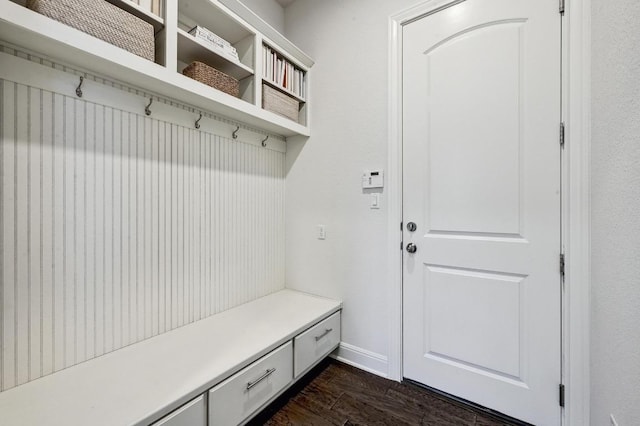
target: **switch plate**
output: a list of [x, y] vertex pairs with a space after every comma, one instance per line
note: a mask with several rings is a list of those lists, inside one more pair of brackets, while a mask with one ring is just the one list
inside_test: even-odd
[[320, 240], [325, 240], [326, 238], [326, 229], [325, 225], [317, 225], [317, 238]]
[[364, 171], [362, 178], [362, 188], [364, 189], [379, 188], [383, 188], [384, 184], [383, 171], [381, 170], [376, 170], [372, 171]]
[[371, 201], [370, 208], [373, 209], [380, 209], [380, 194], [376, 193], [372, 193], [374, 194], [371, 194]]

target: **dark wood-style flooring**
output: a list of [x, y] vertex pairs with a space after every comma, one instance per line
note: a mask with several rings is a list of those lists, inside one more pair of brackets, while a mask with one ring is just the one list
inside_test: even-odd
[[493, 426], [518, 424], [493, 417], [490, 413], [480, 411], [410, 383], [399, 383], [382, 378], [333, 360], [325, 360], [310, 373], [250, 422], [251, 426], [262, 425], [316, 425], [320, 426], [337, 425], [427, 425], [431, 426], [460, 425]]

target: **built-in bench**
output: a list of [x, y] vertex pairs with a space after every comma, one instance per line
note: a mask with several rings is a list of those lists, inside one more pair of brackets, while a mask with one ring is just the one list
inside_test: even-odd
[[13, 426], [26, 425], [146, 425], [181, 426], [230, 425], [244, 423], [292, 384], [313, 366], [337, 347], [340, 341], [340, 302], [290, 290], [283, 290], [199, 321], [4, 392], [0, 393], [0, 423]]

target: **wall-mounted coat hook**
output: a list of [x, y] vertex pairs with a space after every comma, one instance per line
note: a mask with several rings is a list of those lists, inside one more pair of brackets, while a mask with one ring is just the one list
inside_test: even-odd
[[267, 145], [267, 141], [269, 138], [268, 134], [261, 142], [262, 147], [266, 147]]
[[195, 127], [196, 129], [200, 129], [200, 123], [199, 123], [202, 118], [202, 112], [201, 114], [200, 112], [199, 117], [195, 122]]
[[83, 96], [82, 87], [84, 79], [83, 76], [80, 76], [79, 79], [79, 84], [76, 89], [76, 94], [78, 97], [82, 97]]
[[145, 113], [147, 116], [151, 115], [151, 112], [150, 107], [153, 101], [153, 99], [151, 98], [148, 105], [145, 108]]
[[240, 128], [238, 125], [234, 131], [233, 131], [232, 135], [233, 139], [237, 139], [238, 135], [238, 132]]

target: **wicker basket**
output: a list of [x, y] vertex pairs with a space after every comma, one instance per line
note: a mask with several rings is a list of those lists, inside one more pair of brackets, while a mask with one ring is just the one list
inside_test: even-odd
[[27, 0], [27, 7], [39, 13], [89, 34], [144, 58], [153, 61], [155, 56], [154, 35], [154, 29], [152, 25], [103, 0]]
[[208, 85], [216, 89], [235, 97], [239, 97], [239, 85], [238, 80], [229, 76], [224, 73], [201, 62], [194, 61], [183, 70], [184, 75], [198, 81]]
[[298, 123], [299, 102], [295, 99], [275, 89], [268, 85], [263, 84], [262, 97], [262, 103], [263, 109], [273, 112], [279, 115], [283, 116]]

